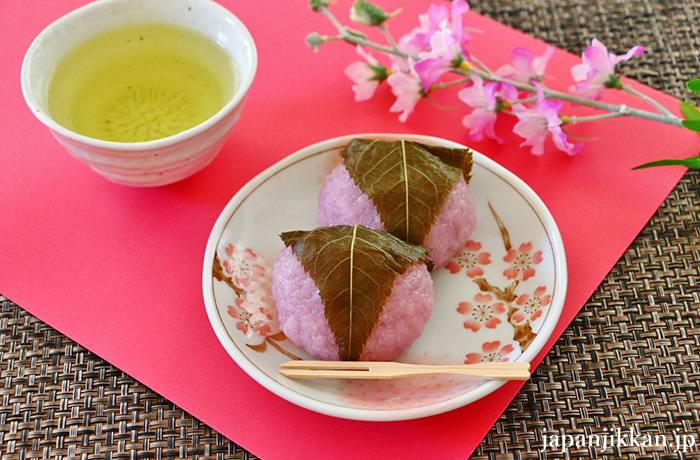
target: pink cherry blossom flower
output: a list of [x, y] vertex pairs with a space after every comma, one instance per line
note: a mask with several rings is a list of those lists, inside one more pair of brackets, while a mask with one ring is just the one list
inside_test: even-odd
[[228, 314], [232, 317], [237, 320], [236, 327], [240, 331], [253, 341], [262, 341], [266, 336], [275, 334], [280, 331], [279, 327], [278, 314], [275, 304], [270, 291], [269, 274], [262, 282], [252, 281], [244, 291], [234, 301], [234, 305], [228, 305]]
[[463, 267], [466, 271], [466, 275], [471, 278], [484, 275], [484, 271], [482, 267], [491, 263], [490, 257], [490, 253], [486, 252], [479, 252], [482, 246], [481, 243], [470, 240], [465, 244], [464, 250], [455, 258], [446, 264], [444, 268], [448, 269], [453, 274], [459, 273]]
[[533, 266], [539, 264], [543, 260], [542, 255], [542, 251], [538, 251], [532, 252], [533, 246], [531, 242], [527, 242], [520, 245], [518, 249], [510, 249], [504, 257], [503, 260], [511, 264], [502, 274], [511, 280], [516, 279], [521, 279], [524, 281], [535, 275], [535, 270]]
[[277, 310], [271, 294], [271, 271], [266, 262], [251, 250], [238, 248], [232, 244], [229, 244], [223, 249], [227, 257], [221, 262], [225, 271], [240, 289], [235, 291], [236, 297], [232, 305], [228, 305], [228, 314], [236, 320], [236, 328], [249, 338], [260, 342], [265, 336], [279, 332], [279, 323], [277, 319]]
[[482, 353], [470, 353], [466, 355], [465, 364], [474, 364], [484, 362], [505, 362], [509, 361], [508, 355], [516, 350], [511, 343], [501, 347], [501, 341], [493, 341], [491, 342], [487, 342], [482, 345]]
[[471, 38], [467, 32], [463, 20], [463, 15], [467, 13], [470, 8], [468, 3], [464, 0], [453, 0], [451, 7], [451, 27], [452, 33], [457, 37], [464, 57], [468, 57], [468, 53], [467, 46]]
[[498, 324], [502, 323], [501, 319], [497, 316], [506, 312], [505, 302], [493, 302], [495, 300], [491, 294], [485, 294], [477, 293], [474, 297], [474, 303], [465, 301], [458, 304], [457, 311], [461, 314], [469, 316], [463, 324], [465, 328], [476, 332], [483, 326], [489, 329], [495, 329]]
[[464, 88], [458, 94], [458, 98], [474, 109], [472, 112], [464, 117], [462, 122], [464, 126], [470, 130], [470, 139], [477, 142], [483, 140], [484, 134], [501, 144], [505, 141], [495, 134], [494, 126], [499, 109], [498, 101], [514, 102], [518, 97], [518, 92], [515, 87], [507, 83], [503, 83], [489, 82], [484, 84], [483, 79], [477, 75], [471, 75], [472, 85]]
[[237, 320], [236, 328], [250, 338], [256, 335], [264, 337], [272, 333], [273, 329], [275, 315], [271, 311], [268, 304], [266, 304], [259, 299], [251, 299], [239, 297], [235, 299], [234, 305], [228, 305], [228, 314]]
[[[418, 75], [412, 66], [409, 72], [394, 71], [387, 79], [388, 84], [391, 86], [391, 90], [397, 99], [390, 109], [390, 112], [400, 112], [399, 121], [405, 122], [410, 114], [413, 112], [416, 105], [423, 95], [423, 89]], [[411, 59], [409, 59], [409, 64], [413, 64]]]
[[425, 50], [429, 48], [431, 44], [431, 38], [440, 29], [449, 29], [457, 39], [462, 49], [466, 52], [466, 46], [470, 39], [464, 28], [462, 16], [469, 11], [469, 4], [464, 0], [453, 0], [450, 9], [443, 3], [435, 4], [431, 5], [426, 14], [419, 15], [420, 26], [404, 37], [404, 43], [420, 50]]
[[[430, 44], [430, 38], [438, 28], [440, 22], [449, 15], [444, 5], [431, 5], [427, 13], [423, 15], [419, 15], [419, 20], [421, 25], [399, 39], [397, 43], [398, 49], [407, 56], [417, 56], [422, 52], [429, 50]], [[409, 58], [390, 53], [389, 57], [392, 62], [392, 70], [395, 72], [410, 72], [415, 63], [413, 61], [409, 64]]]
[[544, 307], [550, 304], [551, 299], [551, 295], [544, 295], [547, 287], [541, 286], [536, 289], [532, 295], [526, 294], [519, 296], [515, 303], [516, 303], [518, 310], [511, 316], [511, 321], [517, 324], [521, 324], [528, 320], [531, 322], [542, 316]]
[[441, 23], [449, 19], [449, 9], [442, 3], [431, 4], [426, 13], [419, 15], [419, 20], [420, 26], [414, 29], [400, 40], [404, 45], [413, 47], [418, 50], [426, 50], [430, 45], [430, 39], [435, 32], [439, 29]]
[[533, 82], [537, 89], [538, 103], [531, 107], [527, 107], [521, 104], [513, 106], [513, 111], [519, 120], [513, 128], [514, 133], [526, 139], [520, 146], [531, 146], [531, 153], [538, 156], [544, 154], [544, 142], [550, 133], [556, 147], [570, 155], [576, 154], [583, 148], [583, 144], [573, 144], [569, 142], [566, 135], [561, 129], [562, 121], [558, 113], [563, 105], [562, 101], [545, 99], [540, 83]]
[[365, 51], [359, 44], [356, 48], [358, 55], [364, 58], [365, 62], [361, 61], [352, 62], [345, 70], [345, 75], [353, 81], [352, 88], [355, 94], [355, 101], [359, 102], [371, 99], [380, 83], [387, 77], [387, 69], [376, 60], [369, 52]]
[[[397, 43], [397, 48], [407, 56], [417, 56], [419, 53], [424, 51], [424, 49], [416, 46], [412, 43], [413, 33], [406, 34]], [[410, 72], [415, 62], [412, 57], [409, 64], [409, 58], [393, 54], [388, 55], [392, 63], [391, 68], [392, 72]]]
[[617, 56], [613, 53], [609, 53], [606, 47], [597, 39], [593, 39], [590, 46], [586, 48], [582, 55], [582, 63], [572, 67], [571, 72], [574, 81], [582, 82], [571, 87], [570, 91], [583, 97], [594, 99], [600, 99], [608, 86], [611, 78], [616, 79], [615, 75], [614, 66], [620, 62], [631, 59], [635, 55], [643, 54], [644, 50], [643, 46], [635, 46], [622, 56]]
[[458, 38], [451, 34], [450, 31], [439, 30], [430, 38], [431, 48], [428, 52], [419, 53], [420, 61], [416, 63], [414, 67], [421, 81], [423, 88], [426, 92], [430, 91], [432, 85], [436, 83], [443, 74], [453, 68], [459, 65], [462, 59], [460, 54]]
[[231, 275], [235, 283], [240, 287], [245, 288], [254, 280], [258, 280], [263, 279], [267, 272], [264, 264], [253, 251], [249, 249], [239, 250], [232, 243], [225, 247], [225, 253], [229, 257], [221, 262], [227, 274]]
[[[462, 19], [463, 14], [469, 10], [469, 5], [463, 0], [454, 0], [449, 10], [445, 4], [432, 4], [427, 13], [418, 17], [422, 25], [400, 39], [398, 46], [400, 50], [409, 55], [417, 55], [420, 61], [415, 64], [415, 69], [419, 76], [425, 92], [429, 91], [432, 85], [438, 81], [440, 76], [452, 68], [458, 67], [468, 54], [466, 46], [470, 40], [470, 36], [465, 30]], [[398, 67], [406, 72], [407, 65], [404, 58], [403, 62], [398, 62]], [[400, 60], [393, 59], [395, 63]]]
[[[439, 5], [440, 13], [434, 14], [427, 28], [428, 32], [415, 36], [412, 43], [424, 50], [418, 54], [420, 60], [415, 67], [421, 79], [425, 91], [429, 91], [430, 87], [437, 82], [442, 74], [455, 67], [459, 67], [468, 53], [466, 46], [471, 38], [465, 31], [461, 16], [468, 11], [469, 7], [465, 1], [457, 0], [452, 3], [452, 9], [448, 16], [446, 5]], [[438, 18], [440, 23], [433, 22]], [[424, 43], [427, 38], [428, 44]]]
[[544, 76], [546, 67], [550, 59], [555, 52], [557, 48], [549, 46], [541, 57], [533, 57], [532, 52], [525, 48], [520, 47], [516, 48], [512, 51], [510, 57], [513, 64], [506, 64], [497, 69], [496, 74], [507, 79], [523, 83], [528, 83], [533, 79], [537, 80]]

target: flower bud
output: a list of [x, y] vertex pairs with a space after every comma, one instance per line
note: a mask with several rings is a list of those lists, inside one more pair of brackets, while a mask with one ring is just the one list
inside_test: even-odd
[[317, 33], [315, 32], [311, 32], [313, 33], [308, 34], [306, 38], [306, 41], [307, 45], [315, 51], [318, 51], [320, 47], [323, 43], [324, 41], [322, 37]]
[[309, 5], [312, 10], [312, 11], [317, 12], [323, 7], [327, 7], [332, 3], [326, 0], [309, 0]]
[[386, 13], [379, 7], [365, 0], [358, 0], [352, 5], [350, 12], [350, 19], [355, 22], [367, 26], [379, 26], [393, 16]]

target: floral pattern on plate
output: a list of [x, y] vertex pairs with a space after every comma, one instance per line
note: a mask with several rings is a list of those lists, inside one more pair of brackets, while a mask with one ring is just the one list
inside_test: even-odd
[[[465, 329], [477, 333], [482, 327], [496, 331], [507, 322], [512, 326], [512, 339], [517, 342], [521, 351], [526, 350], [537, 335], [536, 331], [541, 323], [537, 321], [541, 316], [546, 316], [552, 295], [545, 295], [548, 286], [533, 287], [537, 272], [536, 267], [543, 262], [544, 251], [533, 247], [532, 242], [528, 241], [520, 244], [517, 249], [512, 246], [510, 232], [490, 203], [489, 208], [499, 229], [503, 243], [502, 260], [508, 264], [500, 276], [496, 276], [496, 270], [490, 270], [492, 252], [481, 251], [483, 244], [471, 240], [467, 242], [463, 251], [444, 267], [450, 274], [459, 276], [462, 271], [478, 285], [479, 291], [470, 299], [466, 299], [458, 303], [457, 312], [466, 316], [463, 324]], [[493, 354], [481, 354], [476, 351], [466, 354], [465, 364], [475, 363], [476, 356], [481, 356], [481, 362], [493, 361]], [[492, 278], [485, 278], [485, 267]], [[503, 337], [510, 335], [510, 327], [507, 332], [503, 332]], [[503, 360], [508, 360], [503, 353], [499, 353]]]
[[[204, 281], [205, 304], [213, 327], [222, 344], [240, 367], [267, 388], [290, 401], [315, 411], [341, 417], [366, 420], [400, 420], [430, 415], [459, 407], [492, 392], [504, 383], [457, 376], [445, 376], [363, 381], [314, 379], [292, 380], [278, 375], [279, 365], [291, 359], [314, 359], [284, 336], [277, 323], [276, 310], [269, 294], [271, 265], [283, 246], [278, 234], [292, 230], [308, 230], [316, 227], [317, 195], [324, 177], [338, 161], [338, 152], [353, 137], [344, 137], [320, 143], [297, 152], [261, 174], [239, 191], [222, 213], [212, 232], [205, 256]], [[495, 361], [532, 360], [551, 334], [563, 305], [566, 288], [566, 264], [560, 237], [551, 216], [535, 194], [521, 181], [487, 158], [475, 152], [471, 188], [477, 203], [477, 228], [464, 248], [444, 267], [432, 272], [435, 294], [435, 309], [422, 334], [396, 361], [426, 364], [454, 364]], [[448, 141], [420, 136], [364, 135], [388, 140], [406, 138], [437, 145], [456, 146]]]

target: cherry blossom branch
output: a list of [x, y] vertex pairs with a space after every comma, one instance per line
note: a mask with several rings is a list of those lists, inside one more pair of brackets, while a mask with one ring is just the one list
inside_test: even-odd
[[436, 90], [445, 89], [449, 87], [456, 86], [464, 84], [471, 82], [471, 79], [467, 78], [462, 78], [464, 79], [460, 79], [447, 82], [438, 83], [431, 86], [431, 90]]
[[[654, 113], [639, 109], [627, 108], [623, 111], [621, 106], [584, 98], [543, 87], [543, 92], [546, 99], [555, 99], [598, 109], [617, 114], [615, 117], [625, 115], [676, 126], [682, 128], [681, 120], [655, 101], [627, 86], [626, 91], [649, 102], [663, 112], [662, 114]], [[404, 58], [412, 57], [417, 63], [422, 59], [418, 56], [411, 56], [400, 51], [392, 38], [392, 46], [388, 47], [372, 42], [363, 37], [351, 32], [336, 19], [327, 7], [322, 7], [320, 11], [331, 20], [339, 32], [339, 37], [330, 37], [334, 40], [342, 39], [347, 42], [376, 50], [386, 54], [392, 54]], [[469, 58], [485, 71], [472, 66], [467, 70], [456, 68], [451, 72], [465, 76], [478, 75], [485, 81], [510, 84], [520, 90], [534, 93], [538, 90], [534, 85], [518, 82], [499, 76], [490, 70], [477, 58], [473, 55]], [[444, 84], [432, 87], [436, 89], [442, 89], [453, 84]], [[386, 36], [391, 37], [385, 27], [379, 27], [384, 31]], [[465, 80], [457, 80], [461, 82]]]
[[626, 106], [621, 106], [621, 110], [617, 112], [588, 116], [562, 116], [563, 124], [569, 124], [571, 125], [584, 122], [597, 121], [614, 118], [620, 117], [627, 116], [626, 110]]
[[[356, 101], [371, 99], [379, 84], [386, 80], [397, 100], [389, 110], [400, 113], [399, 121], [405, 122], [421, 99], [430, 99], [430, 93], [455, 86], [463, 86], [456, 96], [472, 110], [461, 120], [471, 139], [478, 142], [486, 136], [501, 142], [493, 127], [500, 113], [516, 116], [519, 120], [513, 127], [514, 133], [525, 139], [521, 146], [530, 146], [533, 154], [541, 156], [545, 139], [551, 138], [557, 148], [571, 155], [580, 151], [583, 146], [569, 141], [567, 136], [576, 137], [561, 130], [561, 125], [628, 117], [633, 117], [700, 132], [700, 110], [688, 103], [680, 103], [684, 119], [678, 117], [654, 99], [621, 82], [615, 70], [615, 65], [645, 52], [641, 46], [634, 46], [622, 56], [611, 53], [595, 38], [582, 54], [581, 62], [570, 69], [575, 84], [566, 93], [544, 86], [545, 68], [556, 48], [548, 47], [542, 56], [535, 57], [526, 48], [515, 48], [510, 55], [512, 64], [505, 64], [493, 71], [468, 50], [471, 29], [463, 24], [462, 17], [470, 8], [465, 0], [450, 0], [448, 6], [444, 3], [431, 5], [427, 13], [420, 16], [420, 25], [396, 42], [384, 23], [399, 12], [387, 14], [379, 7], [365, 0], [356, 0], [350, 11], [350, 19], [360, 25], [378, 28], [386, 38], [389, 46], [372, 42], [363, 34], [342, 25], [329, 11], [330, 0], [309, 0], [312, 10], [325, 14], [338, 31], [337, 37], [323, 37], [313, 32], [307, 38], [307, 43], [316, 50], [325, 42], [341, 40], [356, 46], [357, 52], [365, 60], [350, 64], [344, 71], [352, 81]], [[620, 90], [649, 104], [655, 111], [604, 102], [600, 99], [607, 90]], [[589, 116], [568, 116], [559, 113], [563, 102], [595, 109], [605, 113]], [[391, 65], [387, 68], [371, 55], [372, 50], [391, 56]], [[700, 79], [688, 82], [688, 89], [700, 94]], [[462, 77], [446, 81], [440, 81], [446, 73]], [[700, 162], [700, 154], [694, 161], [682, 163], [693, 167]]]
[[286, 350], [278, 344], [277, 345], [276, 341], [269, 337], [266, 337], [265, 342], [268, 343], [280, 352], [285, 355], [291, 359], [296, 360], [300, 360], [303, 359]]
[[[631, 108], [624, 105], [617, 105], [584, 98], [554, 90], [542, 86], [542, 90], [546, 99], [555, 99], [602, 110], [616, 114], [616, 117], [623, 116], [630, 116], [671, 125], [679, 127], [683, 127], [681, 119], [675, 116], [663, 107], [664, 114], [655, 113], [639, 109]], [[470, 70], [454, 69], [452, 72], [467, 76], [471, 74], [477, 75], [486, 81], [501, 83], [508, 83], [520, 90], [532, 93], [537, 93], [537, 88], [533, 85], [515, 81], [501, 77], [492, 72], [471, 68]], [[643, 97], [648, 101], [645, 95], [635, 91], [635, 95]], [[655, 106], [662, 107], [656, 103]], [[630, 90], [634, 91], [631, 87]]]
[[400, 51], [398, 47], [384, 26], [383, 31], [391, 44], [390, 48], [370, 41], [362, 34], [344, 26], [339, 22], [326, 6], [321, 6], [318, 10], [331, 21], [338, 31], [339, 35], [337, 37], [319, 36], [317, 33], [310, 41], [308, 36], [307, 41], [312, 48], [318, 49], [321, 43], [332, 41], [342, 40], [354, 45], [358, 45], [376, 50], [386, 54], [393, 54], [403, 58], [408, 58], [408, 55]]
[[[531, 96], [533, 97], [529, 97], [516, 100], [518, 104], [523, 104], [534, 103], [538, 102], [539, 99], [535, 96]], [[511, 105], [514, 104], [513, 102]]]
[[670, 117], [676, 118], [671, 112], [662, 105], [655, 100], [627, 85], [623, 85], [622, 89], [626, 92], [640, 98], [658, 109], [662, 113]]
[[389, 43], [391, 47], [394, 51], [394, 53], [399, 53], [396, 55], [402, 55], [401, 51], [399, 49], [393, 37], [388, 31], [388, 30], [385, 24], [381, 24], [379, 27], [380, 30], [384, 35]]
[[475, 56], [470, 54], [470, 60], [476, 64], [484, 71], [493, 74], [493, 72], [482, 62]]

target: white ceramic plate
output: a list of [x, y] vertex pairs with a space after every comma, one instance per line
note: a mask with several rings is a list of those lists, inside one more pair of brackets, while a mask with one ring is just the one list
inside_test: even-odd
[[[228, 204], [214, 226], [207, 245], [203, 273], [204, 300], [213, 329], [224, 347], [240, 367], [267, 389], [300, 406], [329, 415], [358, 420], [400, 420], [428, 416], [457, 408], [483, 397], [505, 383], [450, 376], [417, 377], [388, 380], [336, 380], [314, 379], [292, 380], [278, 374], [279, 365], [293, 358], [314, 359], [280, 333], [274, 305], [269, 294], [270, 269], [283, 245], [278, 234], [293, 230], [309, 230], [316, 227], [317, 197], [324, 177], [339, 160], [338, 153], [352, 138], [409, 139], [428, 144], [456, 147], [462, 146], [442, 139], [411, 135], [365, 134], [327, 140], [298, 151], [263, 172], [241, 189]], [[561, 236], [551, 215], [537, 195], [521, 180], [491, 160], [475, 152], [473, 174], [470, 186], [477, 202], [477, 228], [462, 252], [445, 267], [434, 270], [435, 308], [422, 336], [399, 357], [398, 361], [419, 363], [450, 364], [489, 361], [531, 361], [547, 342], [558, 320], [564, 303], [567, 285], [566, 261]]]

